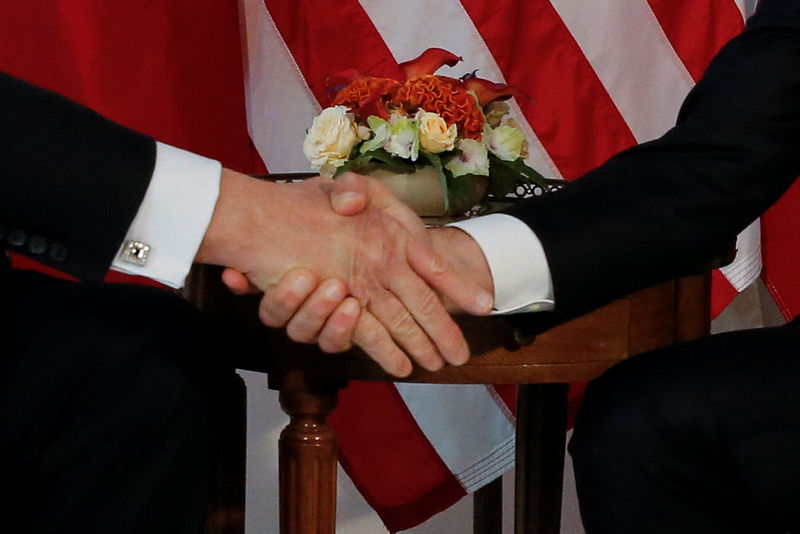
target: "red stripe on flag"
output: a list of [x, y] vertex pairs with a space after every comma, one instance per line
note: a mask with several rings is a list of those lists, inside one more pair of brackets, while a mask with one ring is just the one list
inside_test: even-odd
[[282, 0], [265, 0], [265, 4], [277, 27], [317, 100], [324, 106], [329, 101], [325, 86], [325, 80], [334, 73], [353, 68], [364, 74], [402, 79], [402, 74], [395, 59], [371, 21], [357, 0], [308, 0], [293, 2]]
[[249, 138], [244, 105], [243, 74], [238, 10], [235, 3], [212, 0], [176, 0], [168, 2], [75, 0], [48, 7], [38, 3], [4, 1], [0, 10], [0, 70], [54, 90], [91, 107], [111, 119], [163, 141], [222, 161], [224, 165], [247, 172], [261, 172], [263, 165]]
[[657, 18], [668, 39], [695, 81], [700, 79], [712, 59], [724, 44], [744, 29], [744, 21], [741, 12], [732, 0], [647, 0]]
[[764, 262], [764, 280], [776, 303], [784, 316], [789, 321], [800, 314], [800, 276], [798, 276], [800, 261], [800, 210], [800, 179], [762, 216], [762, 246]]
[[340, 395], [337, 407], [329, 419], [338, 436], [341, 462], [367, 501], [377, 512], [389, 530], [394, 532], [411, 528], [453, 504], [466, 494], [419, 427], [394, 386], [390, 383], [353, 381]]
[[712, 286], [711, 291], [712, 295], [711, 302], [711, 318], [713, 319], [723, 312], [723, 311], [738, 294], [738, 292], [718, 269], [712, 272]]
[[[5, 1], [0, 9], [0, 70], [63, 94], [122, 124], [166, 142], [219, 160], [229, 167], [246, 172], [263, 172], [264, 167], [248, 136], [245, 112], [238, 12], [236, 5], [208, 0], [189, 0], [144, 4], [133, 0], [120, 0], [112, 5], [102, 0], [76, 0], [53, 8], [38, 7], [32, 3]], [[56, 277], [73, 279], [67, 275], [27, 258], [16, 256], [13, 263], [16, 268], [37, 270]], [[106, 281], [161, 285], [151, 280], [111, 271], [106, 275]]]
[[508, 409], [512, 416], [516, 416], [517, 390], [517, 384], [496, 384], [491, 386], [490, 386]]
[[575, 178], [602, 163], [612, 155], [636, 143], [633, 135], [578, 45], [549, 1], [540, 0], [520, 1], [510, 0], [462, 0], [463, 5], [487, 44], [502, 71], [507, 82], [525, 92], [532, 100], [518, 102], [531, 126], [564, 177], [568, 179]]

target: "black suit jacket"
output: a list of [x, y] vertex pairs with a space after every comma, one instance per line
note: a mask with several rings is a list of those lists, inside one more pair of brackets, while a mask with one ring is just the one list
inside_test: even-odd
[[100, 280], [107, 271], [141, 202], [150, 180], [155, 162], [155, 142], [150, 138], [127, 129], [63, 97], [0, 73], [0, 197], [0, 257], [3, 248], [20, 252], [82, 279]]
[[627, 293], [689, 272], [717, 256], [724, 256], [738, 233], [776, 201], [800, 173], [800, 0], [764, 0], [743, 33], [723, 48], [683, 104], [676, 126], [658, 140], [638, 146], [617, 155], [557, 194], [536, 198], [510, 211], [530, 225], [541, 240], [552, 272], [557, 320], [569, 319]]

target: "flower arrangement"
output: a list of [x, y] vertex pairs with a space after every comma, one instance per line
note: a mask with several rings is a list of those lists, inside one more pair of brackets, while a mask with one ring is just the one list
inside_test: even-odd
[[459, 79], [433, 74], [442, 65], [454, 66], [462, 59], [445, 50], [435, 48], [426, 50], [419, 58], [399, 65], [405, 76], [404, 80], [366, 76], [352, 70], [333, 75], [327, 83], [333, 97], [330, 105], [314, 119], [303, 144], [304, 153], [314, 168], [327, 175], [336, 175], [348, 170], [369, 174], [379, 168], [403, 175], [411, 175], [421, 167], [432, 167], [438, 175], [446, 203], [445, 210], [452, 214], [463, 213], [488, 194], [503, 197], [514, 189], [519, 182], [545, 185], [545, 179], [523, 161], [527, 154], [527, 139], [519, 126], [509, 115], [509, 106], [503, 101], [513, 96], [522, 97], [518, 90], [468, 74]]

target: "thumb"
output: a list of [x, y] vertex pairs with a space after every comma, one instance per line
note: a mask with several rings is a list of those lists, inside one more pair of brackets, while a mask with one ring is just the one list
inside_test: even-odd
[[334, 180], [330, 195], [332, 209], [338, 214], [347, 216], [359, 214], [366, 209], [369, 203], [370, 191], [370, 187], [369, 178], [350, 172], [346, 172]]
[[415, 236], [422, 237], [425, 227], [421, 219], [392, 192], [385, 184], [375, 179], [347, 171], [335, 179], [331, 192], [331, 201], [334, 211], [342, 215], [353, 215], [359, 213], [369, 207], [380, 210], [400, 223], [403, 228]]

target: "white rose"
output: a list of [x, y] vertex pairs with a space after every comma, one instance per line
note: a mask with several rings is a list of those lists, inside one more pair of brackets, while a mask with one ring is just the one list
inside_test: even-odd
[[325, 109], [314, 119], [303, 143], [303, 151], [314, 169], [341, 167], [348, 159], [353, 149], [360, 141], [356, 124], [345, 106], [333, 106]]
[[439, 115], [435, 113], [420, 110], [416, 113], [415, 118], [419, 132], [419, 140], [422, 149], [430, 153], [437, 154], [446, 151], [453, 150], [457, 134], [457, 126], [454, 124], [448, 127], [444, 119]]

